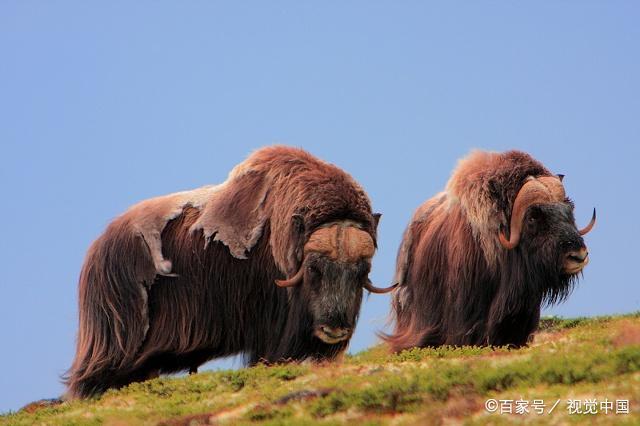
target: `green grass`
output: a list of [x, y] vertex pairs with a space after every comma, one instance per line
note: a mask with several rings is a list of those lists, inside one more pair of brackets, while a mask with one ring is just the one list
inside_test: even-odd
[[[571, 319], [546, 318], [541, 321], [540, 329], [530, 347], [520, 349], [467, 347], [447, 347], [408, 350], [398, 354], [390, 354], [382, 344], [353, 356], [347, 356], [339, 363], [316, 365], [306, 363], [256, 367], [232, 371], [208, 372], [181, 378], [165, 377], [132, 385], [117, 391], [110, 391], [98, 399], [68, 403], [39, 410], [32, 413], [20, 412], [0, 416], [0, 424], [31, 425], [139, 424], [196, 425], [201, 424], [282, 425], [335, 424], [406, 425], [443, 422], [474, 424], [508, 424], [516, 421], [537, 424], [567, 424], [589, 422], [597, 424], [640, 424], [640, 313], [621, 316]], [[507, 415], [489, 414], [483, 409], [487, 398], [518, 400], [541, 399], [551, 405], [560, 398], [561, 402], [552, 414]], [[566, 408], [567, 399], [629, 399], [631, 415], [569, 415]]]

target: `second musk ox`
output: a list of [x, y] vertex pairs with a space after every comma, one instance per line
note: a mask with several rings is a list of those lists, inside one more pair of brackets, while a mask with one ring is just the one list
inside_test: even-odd
[[561, 175], [555, 175], [528, 154], [517, 151], [498, 153], [476, 151], [461, 161], [449, 181], [445, 190], [419, 206], [405, 232], [397, 258], [396, 280], [400, 285], [393, 296], [392, 315], [395, 320], [394, 333], [385, 337], [395, 351], [416, 346], [422, 347], [444, 345], [525, 345], [538, 323], [542, 304], [560, 301], [566, 297], [577, 277], [589, 260], [587, 249], [582, 237], [595, 224], [595, 210], [588, 226], [580, 231], [575, 225], [572, 202], [565, 194]]
[[192, 371], [209, 359], [243, 353], [249, 363], [308, 359], [331, 360], [344, 351], [356, 324], [364, 287], [373, 293], [389, 291], [372, 286], [368, 276], [376, 244], [376, 231], [379, 215], [373, 214], [367, 194], [347, 173], [299, 149], [277, 146], [258, 150], [233, 169], [225, 183], [147, 200], [134, 206], [113, 221], [89, 249], [81, 273], [79, 285], [79, 331], [75, 359], [67, 376], [68, 397], [81, 398], [99, 394], [108, 389], [165, 373], [187, 370]]

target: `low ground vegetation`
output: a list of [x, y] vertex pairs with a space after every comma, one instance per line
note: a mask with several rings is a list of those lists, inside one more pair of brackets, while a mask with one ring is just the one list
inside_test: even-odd
[[[165, 377], [107, 392], [101, 398], [0, 415], [0, 424], [23, 425], [40, 424], [45, 425], [197, 425], [212, 424], [255, 425], [361, 424], [376, 425], [453, 424], [508, 424], [516, 421], [534, 424], [640, 424], [640, 312], [623, 316], [573, 319], [547, 318], [542, 320], [539, 329], [529, 347], [518, 349], [505, 348], [449, 347], [410, 350], [390, 355], [383, 344], [352, 356], [347, 356], [339, 363], [322, 365], [296, 364], [254, 367], [230, 371], [206, 372], [187, 377]], [[488, 400], [495, 400], [498, 405], [494, 410]], [[624, 414], [624, 401], [628, 402], [628, 414]]]

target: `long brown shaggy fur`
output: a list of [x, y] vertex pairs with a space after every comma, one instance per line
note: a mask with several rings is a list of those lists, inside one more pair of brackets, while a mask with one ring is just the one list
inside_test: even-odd
[[[303, 260], [303, 246], [313, 232], [324, 224], [340, 220], [351, 220], [371, 235], [375, 244], [377, 220], [372, 214], [369, 200], [362, 188], [345, 172], [299, 149], [276, 146], [256, 151], [230, 173], [228, 180], [221, 185], [144, 201], [114, 220], [88, 251], [79, 281], [79, 329], [76, 356], [66, 380], [71, 398], [90, 396], [159, 374], [191, 369], [213, 358], [243, 353], [249, 362], [334, 358], [346, 348], [348, 341], [329, 345], [312, 336], [308, 300], [312, 297], [307, 287], [279, 288], [273, 280], [289, 277], [299, 269]], [[295, 214], [303, 218], [304, 232], [301, 236], [292, 218]], [[361, 289], [355, 303], [360, 307]]]
[[416, 211], [404, 235], [397, 259], [396, 280], [401, 285], [394, 295], [392, 307], [395, 329], [392, 335], [384, 337], [395, 351], [415, 346], [462, 345], [524, 345], [538, 323], [541, 303], [562, 300], [569, 292], [575, 277], [558, 272], [563, 250], [585, 246], [575, 227], [572, 202], [568, 199], [547, 206], [548, 231], [533, 231], [513, 250], [505, 250], [498, 241], [499, 229], [508, 226], [514, 201], [518, 192], [529, 177], [555, 176], [541, 164], [526, 153], [511, 151], [500, 154], [477, 151], [461, 161], [449, 181], [446, 190], [427, 201]]

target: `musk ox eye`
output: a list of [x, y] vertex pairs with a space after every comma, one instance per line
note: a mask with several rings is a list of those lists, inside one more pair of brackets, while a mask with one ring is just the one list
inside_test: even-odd
[[532, 208], [530, 212], [529, 216], [527, 220], [530, 224], [534, 224], [541, 221], [543, 218], [543, 213], [537, 208]]
[[321, 276], [321, 272], [319, 268], [317, 266], [311, 265], [308, 267], [308, 271], [312, 278], [313, 277], [319, 277]]

